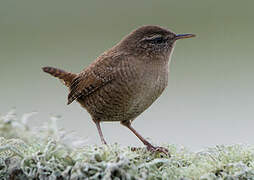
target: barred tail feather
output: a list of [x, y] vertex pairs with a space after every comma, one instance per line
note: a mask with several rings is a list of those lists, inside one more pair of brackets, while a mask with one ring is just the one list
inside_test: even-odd
[[73, 73], [67, 72], [63, 70], [52, 67], [43, 67], [42, 70], [47, 73], [53, 76], [58, 78], [63, 81], [66, 86], [69, 87], [70, 87], [70, 85], [72, 81], [77, 75]]

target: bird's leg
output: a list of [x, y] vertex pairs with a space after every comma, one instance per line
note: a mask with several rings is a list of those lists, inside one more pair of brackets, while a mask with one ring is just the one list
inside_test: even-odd
[[121, 124], [125, 126], [133, 132], [144, 144], [145, 145], [146, 145], [148, 150], [152, 152], [161, 152], [167, 155], [168, 155], [168, 150], [166, 148], [160, 147], [155, 147], [140, 135], [131, 125], [131, 121], [122, 121]]
[[99, 133], [102, 144], [108, 145], [107, 144], [102, 133], [102, 131], [100, 125], [100, 121], [96, 121], [95, 119], [94, 123], [95, 122], [97, 129]]

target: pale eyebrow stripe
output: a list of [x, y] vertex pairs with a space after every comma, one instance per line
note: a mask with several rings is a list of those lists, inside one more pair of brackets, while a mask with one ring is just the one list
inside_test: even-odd
[[158, 37], [162, 37], [163, 36], [158, 34], [156, 35], [155, 35], [148, 37], [143, 38], [142, 40], [150, 40], [154, 39]]

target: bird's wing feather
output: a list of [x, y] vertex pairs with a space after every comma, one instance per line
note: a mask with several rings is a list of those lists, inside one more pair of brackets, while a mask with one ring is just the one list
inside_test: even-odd
[[101, 57], [101, 60], [99, 60], [92, 64], [84, 71], [77, 76], [73, 81], [70, 87], [70, 92], [68, 96], [68, 104], [72, 103], [75, 100], [81, 97], [82, 96], [87, 96], [114, 80], [116, 76], [117, 71], [120, 69], [116, 66], [119, 66], [119, 62], [123, 60], [124, 56], [115, 56], [113, 57]]

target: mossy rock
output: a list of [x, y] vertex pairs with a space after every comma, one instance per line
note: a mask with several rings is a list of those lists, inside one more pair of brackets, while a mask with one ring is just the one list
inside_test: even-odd
[[128, 180], [145, 179], [152, 180], [156, 179], [161, 180], [167, 179], [174, 180], [195, 180], [199, 179], [203, 180], [218, 179], [228, 180], [243, 179], [254, 179], [254, 147], [246, 145], [231, 145], [227, 146], [223, 145], [208, 148], [199, 152], [194, 152], [190, 151], [185, 148], [174, 145], [162, 145], [169, 150], [171, 156], [167, 156], [163, 154], [149, 152], [144, 148], [139, 148], [123, 147], [116, 144], [105, 146], [88, 145], [81, 142], [80, 138], [72, 137], [71, 141], [66, 141], [68, 134], [64, 131], [56, 128], [55, 118], [43, 128], [32, 128], [28, 126], [28, 121], [25, 117], [30, 117], [29, 113], [18, 119], [13, 111], [5, 116], [0, 117], [0, 179], [14, 179], [21, 180], [26, 179], [59, 180], [64, 180], [103, 179], [108, 180], [112, 179], [119, 180], [125, 179]]

